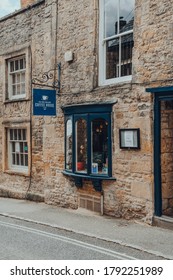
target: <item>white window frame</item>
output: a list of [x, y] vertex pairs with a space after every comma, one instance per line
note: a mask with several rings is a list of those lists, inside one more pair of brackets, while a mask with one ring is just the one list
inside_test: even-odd
[[[27, 97], [26, 96], [26, 57], [25, 55], [21, 55], [23, 56], [16, 57], [8, 60], [8, 98], [11, 100], [23, 98]], [[21, 69], [17, 69], [19, 70], [13, 69], [15, 70], [11, 71], [11, 62], [14, 62], [14, 66], [16, 61], [20, 64], [20, 60], [23, 60], [24, 63], [23, 64], [24, 67]], [[22, 83], [24, 86], [24, 93], [14, 94], [13, 90], [13, 86], [15, 86], [16, 91], [17, 90], [17, 86], [19, 86], [21, 92]], [[21, 81], [21, 76], [24, 75], [24, 82]], [[20, 81], [17, 81], [17, 76], [20, 77]], [[13, 77], [15, 77], [15, 83], [13, 83]]]
[[[11, 48], [9, 51], [9, 53], [4, 55], [4, 62], [2, 66], [3, 72], [5, 73], [4, 78], [3, 87], [2, 85], [3, 93], [3, 101], [4, 103], [13, 102], [24, 100], [29, 100], [29, 98], [31, 94], [31, 51], [29, 46], [25, 46], [23, 49], [16, 47], [16, 48], [12, 50]], [[15, 60], [17, 57], [17, 59], [20, 57], [24, 57], [24, 55], [26, 60], [25, 77], [25, 94], [14, 95], [13, 98], [11, 95], [9, 73], [8, 74], [9, 65], [9, 61]]]
[[[29, 158], [28, 157], [27, 164], [28, 165], [23, 164], [19, 164], [21, 163], [21, 159], [22, 154], [29, 156], [28, 153], [28, 144], [27, 133], [27, 129], [25, 128], [8, 128], [7, 131], [7, 143], [9, 167], [11, 171], [12, 170], [22, 172], [27, 172], [28, 170], [29, 161], [28, 163]], [[20, 147], [20, 143], [23, 143], [23, 148], [24, 150], [24, 145], [25, 141], [27, 144], [27, 153], [21, 152]], [[24, 129], [25, 131], [26, 139], [19, 139], [18, 134], [19, 130], [23, 133]], [[17, 134], [17, 139], [10, 139], [10, 130], [12, 130], [14, 136], [14, 130], [16, 130]], [[12, 157], [14, 153], [15, 157], [16, 158], [18, 154], [19, 161], [20, 163], [18, 164], [13, 164], [13, 160]], [[12, 151], [12, 143], [14, 143], [15, 149], [15, 151]], [[16, 159], [14, 160], [18, 161]], [[26, 160], [22, 161], [25, 162], [25, 161]]]
[[[105, 22], [104, 17], [104, 0], [100, 0], [99, 10], [100, 14], [99, 21], [99, 85], [101, 86], [108, 85], [116, 83], [126, 82], [130, 82], [132, 79], [132, 75], [125, 76], [106, 79], [106, 42], [110, 40], [116, 39], [118, 38], [121, 42], [121, 37], [129, 34], [133, 33], [133, 29], [128, 31], [117, 34], [110, 37], [104, 37], [105, 25], [104, 27]], [[119, 65], [121, 65], [122, 64], [121, 59], [121, 54], [119, 57]], [[119, 6], [118, 8], [118, 19], [119, 17]]]
[[[3, 157], [3, 172], [11, 174], [16, 174], [24, 176], [30, 176], [31, 168], [31, 149], [30, 130], [30, 124], [29, 122], [21, 124], [22, 123], [11, 123], [7, 125], [4, 123], [6, 123], [4, 120], [3, 129], [3, 145], [4, 147], [2, 155]], [[28, 151], [28, 166], [12, 164], [12, 148], [10, 144], [10, 137], [9, 132], [10, 134], [10, 129], [25, 129], [26, 131], [26, 141], [23, 142], [27, 142]], [[16, 142], [18, 142], [17, 139]]]

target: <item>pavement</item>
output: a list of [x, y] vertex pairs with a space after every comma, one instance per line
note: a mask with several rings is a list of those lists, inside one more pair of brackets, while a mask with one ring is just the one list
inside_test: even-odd
[[78, 233], [88, 236], [108, 241], [112, 241], [119, 244], [151, 253], [158, 256], [173, 260], [173, 230], [150, 226], [138, 221], [129, 221], [106, 216], [102, 216], [99, 214], [88, 211], [84, 209], [77, 209], [77, 210], [61, 208], [56, 206], [49, 205], [42, 203], [33, 202], [26, 200], [20, 200], [8, 198], [0, 198], [0, 216], [4, 216], [45, 225]]

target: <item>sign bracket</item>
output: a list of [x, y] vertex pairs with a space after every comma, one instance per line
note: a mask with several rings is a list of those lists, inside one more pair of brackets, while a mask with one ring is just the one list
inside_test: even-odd
[[[60, 93], [60, 89], [61, 85], [60, 81], [61, 75], [61, 63], [58, 63], [57, 66], [57, 68], [53, 69], [51, 69], [47, 71], [42, 74], [41, 78], [33, 78], [32, 80], [32, 84], [43, 87], [47, 87], [52, 88], [56, 90], [58, 90], [58, 94]], [[57, 71], [57, 75], [56, 73]]]

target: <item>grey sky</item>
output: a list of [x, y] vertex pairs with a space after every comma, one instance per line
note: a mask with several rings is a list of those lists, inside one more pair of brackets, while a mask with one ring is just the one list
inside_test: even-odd
[[20, 9], [20, 0], [0, 0], [0, 17], [2, 17], [13, 12], [18, 9]]

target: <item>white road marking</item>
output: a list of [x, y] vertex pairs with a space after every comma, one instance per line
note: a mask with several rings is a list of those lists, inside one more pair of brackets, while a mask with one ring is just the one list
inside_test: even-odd
[[43, 231], [18, 225], [13, 224], [0, 221], [0, 225], [4, 226], [5, 227], [9, 227], [22, 231], [28, 232], [34, 234], [41, 235], [45, 237], [47, 237], [67, 243], [77, 246], [92, 250], [115, 258], [118, 260], [137, 260], [137, 259], [133, 257], [126, 254], [120, 253], [116, 251], [111, 250], [98, 246], [87, 243], [77, 240], [59, 235], [50, 233]]

